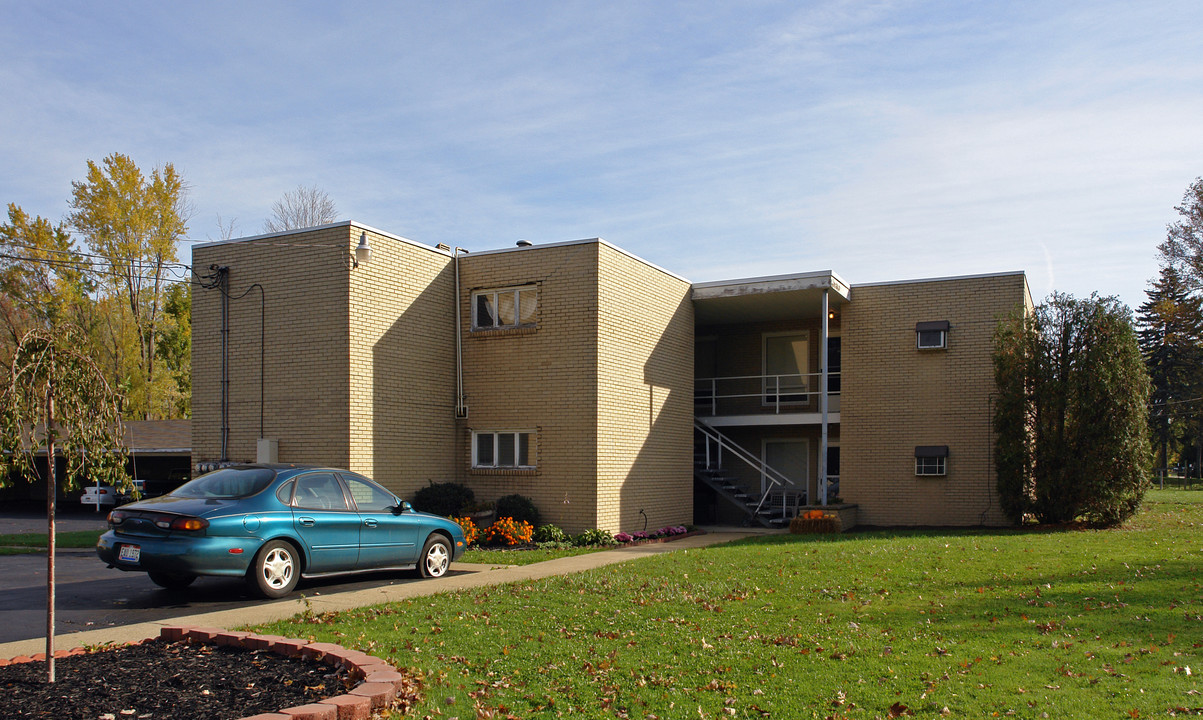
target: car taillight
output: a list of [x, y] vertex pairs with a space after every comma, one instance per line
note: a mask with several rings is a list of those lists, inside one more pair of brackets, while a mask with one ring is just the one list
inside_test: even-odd
[[107, 519], [110, 525], [118, 525], [122, 523], [127, 516], [127, 512], [116, 510], [109, 512]]
[[196, 531], [206, 529], [209, 525], [208, 521], [201, 518], [188, 516], [178, 516], [160, 515], [154, 517], [154, 523], [158, 528], [166, 530]]
[[209, 524], [206, 519], [194, 517], [178, 517], [171, 522], [170, 527], [172, 530], [197, 531], [207, 528]]
[[103, 495], [107, 494], [109, 490], [102, 488], [98, 489], [98, 494]]

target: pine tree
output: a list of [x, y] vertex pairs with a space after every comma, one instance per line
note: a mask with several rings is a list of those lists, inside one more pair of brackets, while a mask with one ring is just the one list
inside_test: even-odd
[[1162, 455], [1163, 465], [1169, 465], [1172, 445], [1177, 447], [1182, 433], [1198, 429], [1198, 404], [1191, 401], [1203, 394], [1203, 299], [1191, 293], [1188, 282], [1175, 265], [1164, 265], [1158, 278], [1146, 292], [1148, 299], [1138, 310], [1139, 343], [1149, 372], [1152, 388], [1150, 403], [1150, 426]]

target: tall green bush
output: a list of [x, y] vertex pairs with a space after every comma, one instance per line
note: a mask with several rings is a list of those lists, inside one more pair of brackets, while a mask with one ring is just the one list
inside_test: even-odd
[[435, 483], [431, 481], [429, 485], [416, 491], [410, 501], [417, 510], [447, 517], [458, 515], [464, 507], [474, 501], [474, 492], [469, 488], [461, 484], [448, 482], [444, 483]]
[[1121, 523], [1135, 512], [1148, 486], [1151, 460], [1146, 416], [1149, 382], [1133, 328], [1130, 310], [1113, 298], [1093, 296], [1082, 301], [1056, 292], [1031, 313], [1017, 313], [1000, 322], [995, 334], [994, 370], [997, 388], [994, 417], [998, 492], [1003, 512], [1016, 523], [1030, 515], [1040, 522], [1058, 523], [1077, 520], [1106, 525]]
[[518, 522], [527, 522], [534, 526], [538, 526], [540, 521], [540, 513], [531, 499], [520, 494], [511, 494], [498, 499], [495, 504], [497, 518], [509, 517]]

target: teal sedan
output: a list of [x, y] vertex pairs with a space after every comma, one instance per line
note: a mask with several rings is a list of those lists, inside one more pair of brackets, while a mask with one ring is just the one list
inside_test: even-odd
[[101, 560], [119, 570], [147, 572], [152, 582], [169, 589], [185, 588], [201, 575], [245, 577], [251, 591], [274, 599], [292, 592], [300, 578], [362, 570], [415, 567], [421, 577], [441, 577], [467, 547], [461, 527], [449, 519], [420, 512], [368, 478], [346, 470], [290, 465], [242, 465], [226, 467], [201, 476], [162, 496], [126, 505], [108, 514], [109, 530], [100, 537], [96, 550]]

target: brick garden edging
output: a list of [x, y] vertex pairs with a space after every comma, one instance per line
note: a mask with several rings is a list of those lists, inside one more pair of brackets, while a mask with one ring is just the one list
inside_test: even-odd
[[617, 544], [616, 548], [634, 547], [644, 545], [666, 543], [698, 535], [706, 534], [706, 531], [702, 529], [695, 529], [682, 534], [655, 538], [638, 539], [623, 543]]
[[[187, 626], [164, 626], [158, 638], [149, 638], [141, 642], [154, 642], [161, 639], [167, 642], [185, 641], [243, 648], [247, 650], [268, 650], [287, 657], [309, 659], [346, 669], [352, 677], [358, 677], [362, 682], [347, 693], [304, 705], [281, 709], [277, 712], [256, 714], [240, 720], [368, 720], [373, 714], [392, 705], [398, 692], [406, 682], [405, 677], [385, 660], [359, 651], [346, 649], [339, 645], [277, 636], [227, 631], [223, 629]], [[44, 652], [32, 655], [0, 660], [0, 666], [25, 662], [46, 660]], [[54, 652], [56, 659], [89, 653], [85, 647]]]

